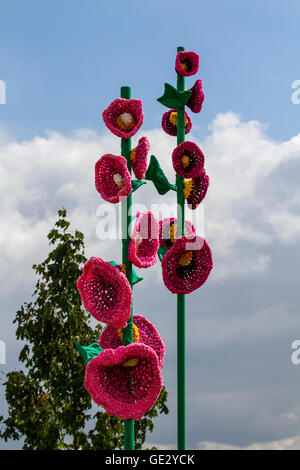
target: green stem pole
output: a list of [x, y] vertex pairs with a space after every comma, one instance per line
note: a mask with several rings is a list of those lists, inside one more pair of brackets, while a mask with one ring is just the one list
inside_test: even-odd
[[[178, 450], [185, 450], [186, 446], [185, 405], [185, 294], [178, 294], [177, 297], [177, 430]], [[184, 185], [183, 182], [183, 178], [176, 174], [177, 196], [177, 212], [178, 236], [184, 235], [185, 223], [185, 200], [183, 194]], [[184, 106], [177, 108], [177, 145], [185, 141], [185, 113]], [[184, 91], [185, 87], [185, 77], [177, 74], [177, 91]], [[184, 47], [178, 47], [176, 52], [184, 51]]]
[[[122, 201], [121, 205], [122, 215], [122, 262], [126, 267], [126, 275], [132, 289], [132, 264], [128, 259], [128, 247], [130, 239], [128, 229], [131, 224], [132, 218], [132, 194], [130, 194], [126, 200]], [[124, 450], [134, 450], [134, 419], [128, 419], [124, 421]], [[121, 154], [127, 159], [127, 167], [131, 175], [131, 161], [130, 157], [131, 147], [131, 139], [125, 139], [121, 138]], [[124, 340], [123, 342], [124, 346], [133, 342], [133, 307], [131, 307], [131, 315], [126, 327], [127, 335], [123, 335]], [[130, 99], [131, 97], [131, 88], [126, 86], [121, 86], [121, 98]]]

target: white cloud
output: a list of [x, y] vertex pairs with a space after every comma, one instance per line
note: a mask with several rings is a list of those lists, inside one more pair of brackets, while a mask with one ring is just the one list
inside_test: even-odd
[[204, 441], [198, 444], [198, 449], [203, 450], [300, 450], [300, 435], [292, 438], [275, 441], [264, 443], [254, 443], [250, 445], [245, 447], [241, 447], [235, 446], [219, 443]]

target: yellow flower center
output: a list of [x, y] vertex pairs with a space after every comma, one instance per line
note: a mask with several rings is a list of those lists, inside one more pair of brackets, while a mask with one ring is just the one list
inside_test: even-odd
[[[171, 123], [173, 125], [177, 127], [177, 112], [173, 111], [175, 112], [171, 112], [169, 119], [169, 120]], [[186, 117], [185, 118], [185, 126], [187, 125], [188, 121]]]
[[117, 118], [117, 124], [120, 129], [128, 131], [129, 130], [133, 129], [133, 128], [135, 125], [135, 121], [133, 117], [130, 113], [121, 113]]
[[181, 255], [178, 262], [180, 266], [185, 266], [189, 265], [192, 259], [193, 255], [192, 251], [186, 251], [185, 253]]
[[188, 63], [187, 62], [183, 62], [181, 63], [182, 69], [187, 70], [188, 70]]
[[136, 358], [132, 358], [128, 360], [122, 364], [122, 366], [127, 367], [135, 367], [138, 363], [138, 359]]
[[132, 149], [132, 150], [130, 154], [130, 158], [133, 164], [134, 163], [136, 162], [136, 157], [137, 149], [136, 148]]
[[119, 266], [122, 273], [126, 276], [126, 265], [124, 264], [120, 264], [120, 266]]
[[185, 200], [186, 198], [187, 200], [191, 193], [194, 188], [194, 186], [193, 179], [187, 179], [189, 180], [184, 180], [184, 186], [183, 193]]
[[176, 238], [177, 234], [177, 224], [173, 223], [170, 227], [170, 239], [172, 243], [175, 243]]
[[189, 166], [190, 160], [189, 156], [186, 155], [182, 155], [181, 158], [181, 160], [183, 168], [187, 168], [188, 164]]
[[[134, 343], [138, 343], [139, 341], [139, 334], [138, 329], [134, 323], [133, 324], [133, 341]], [[122, 329], [119, 329], [118, 331], [118, 335], [121, 342], [122, 342], [123, 338], [123, 334]]]
[[113, 175], [113, 179], [115, 183], [118, 187], [120, 189], [124, 188], [125, 184], [125, 182], [123, 176], [118, 173], [116, 173]]

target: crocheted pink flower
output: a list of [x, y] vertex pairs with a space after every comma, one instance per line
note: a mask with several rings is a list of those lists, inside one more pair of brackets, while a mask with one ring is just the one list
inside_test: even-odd
[[121, 346], [116, 349], [105, 349], [98, 356], [94, 358], [87, 364], [84, 385], [96, 403], [104, 407], [107, 413], [111, 415], [115, 415], [122, 419], [139, 419], [148, 411], [153, 407], [160, 393], [163, 383], [158, 358], [154, 350], [150, 347], [140, 343], [133, 343], [126, 346]]
[[[156, 353], [158, 357], [159, 362], [161, 369], [163, 366], [163, 360], [166, 348], [158, 332], [153, 324], [144, 317], [140, 315], [133, 315], [134, 331], [134, 342], [144, 344], [152, 348]], [[123, 334], [121, 329], [118, 330], [115, 328], [108, 326], [102, 332], [99, 341], [100, 346], [105, 349], [110, 348], [115, 349], [122, 345], [122, 338]]]
[[[159, 221], [159, 242], [160, 246], [164, 246], [168, 248], [172, 247], [177, 237], [177, 233], [178, 229], [177, 224], [177, 218], [166, 218]], [[185, 221], [185, 236], [188, 238], [192, 238], [196, 233], [195, 227], [189, 221]]]
[[127, 139], [133, 136], [143, 124], [144, 117], [142, 109], [142, 102], [139, 100], [132, 99], [116, 98], [103, 112], [103, 119], [106, 125], [110, 130], [113, 133], [119, 137]]
[[195, 83], [193, 87], [190, 89], [192, 92], [190, 97], [186, 104], [191, 110], [191, 111], [195, 113], [199, 113], [201, 111], [203, 102], [204, 102], [205, 96], [205, 95], [202, 89], [202, 80], [198, 79]]
[[[163, 114], [162, 119], [162, 127], [164, 131], [168, 134], [173, 136], [177, 136], [177, 113], [176, 109], [171, 109]], [[192, 122], [186, 111], [185, 112], [185, 134], [189, 133], [192, 127]]]
[[173, 246], [164, 256], [162, 260], [162, 269], [163, 279], [166, 286], [172, 293], [181, 294], [187, 294], [192, 292], [197, 289], [205, 283], [213, 266], [212, 255], [210, 248], [204, 239], [196, 235], [194, 239], [188, 239], [185, 237], [178, 238], [175, 242]]
[[137, 147], [132, 150], [130, 155], [133, 172], [138, 180], [144, 179], [146, 174], [147, 166], [147, 155], [150, 149], [150, 143], [147, 137], [143, 137], [139, 139]]
[[184, 178], [191, 178], [199, 176], [201, 174], [204, 164], [205, 159], [204, 155], [199, 147], [194, 143], [190, 141], [183, 142], [174, 149], [172, 156], [173, 165], [175, 172], [179, 175]]
[[110, 154], [105, 154], [97, 162], [95, 166], [95, 183], [97, 191], [98, 191], [103, 199], [112, 203], [118, 203], [120, 200], [128, 197], [132, 190], [131, 177], [127, 167], [127, 163], [125, 157], [121, 156], [117, 156]]
[[131, 239], [129, 243], [128, 254], [128, 259], [136, 266], [140, 268], [148, 268], [157, 262], [157, 253], [159, 246], [158, 234], [159, 230], [158, 222], [150, 210], [147, 212], [138, 212], [135, 225]]
[[176, 72], [180, 75], [185, 76], [189, 76], [193, 75], [197, 73], [199, 68], [199, 55], [192, 51], [186, 52], [188, 51], [181, 51], [176, 54], [175, 68]]
[[184, 196], [189, 206], [192, 210], [196, 209], [205, 197], [209, 186], [209, 178], [205, 171], [203, 167], [201, 174], [197, 177], [190, 179], [184, 181], [184, 191], [183, 189]]
[[105, 262], [100, 258], [93, 257], [85, 263], [82, 274], [77, 282], [77, 287], [86, 310], [98, 320], [116, 328], [124, 328], [126, 325], [131, 313], [132, 290], [128, 281], [124, 274], [109, 263]]

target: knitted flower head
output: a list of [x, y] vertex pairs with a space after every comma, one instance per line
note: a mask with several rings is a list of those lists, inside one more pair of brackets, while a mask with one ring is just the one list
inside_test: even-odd
[[127, 163], [125, 157], [121, 156], [117, 156], [110, 154], [105, 154], [97, 162], [95, 166], [95, 183], [97, 191], [98, 191], [103, 199], [112, 203], [117, 203], [122, 199], [128, 197], [132, 190], [131, 177], [127, 167]]
[[[163, 114], [162, 119], [162, 127], [164, 131], [168, 134], [173, 136], [177, 136], [177, 113], [176, 109], [171, 109]], [[189, 133], [192, 127], [192, 122], [186, 111], [185, 112], [185, 134]]]
[[199, 176], [201, 174], [204, 164], [205, 159], [204, 155], [198, 146], [194, 143], [190, 141], [183, 142], [174, 149], [172, 157], [173, 165], [175, 172], [179, 175], [184, 178], [191, 178]]
[[201, 174], [194, 178], [184, 181], [184, 189], [183, 191], [184, 195], [185, 200], [186, 198], [187, 203], [192, 210], [196, 209], [205, 197], [209, 186], [209, 178], [205, 171], [203, 167]]
[[[152, 348], [156, 353], [158, 357], [159, 362], [161, 369], [163, 366], [163, 360], [166, 348], [158, 332], [153, 324], [144, 317], [140, 315], [133, 315], [133, 343], [141, 343], [146, 345]], [[123, 334], [121, 329], [118, 330], [115, 328], [108, 326], [102, 332], [99, 341], [100, 346], [105, 349], [110, 348], [115, 349], [122, 345]]]
[[141, 343], [132, 343], [127, 346], [121, 346], [115, 349], [105, 349], [98, 356], [94, 358], [87, 364], [84, 385], [96, 403], [103, 406], [109, 415], [115, 415], [122, 419], [139, 419], [148, 411], [152, 408], [158, 397], [162, 387], [162, 378], [158, 358], [155, 352], [152, 348]]
[[116, 328], [124, 328], [126, 325], [131, 313], [132, 290], [128, 281], [124, 274], [118, 269], [111, 264], [104, 261], [100, 258], [93, 257], [85, 263], [82, 274], [77, 282], [77, 287], [86, 310], [98, 320]]
[[142, 108], [142, 101], [133, 99], [116, 98], [103, 112], [103, 120], [110, 131], [119, 137], [127, 139], [133, 136], [139, 129], [143, 123], [144, 118]]
[[199, 68], [199, 55], [192, 51], [181, 51], [177, 53], [177, 54], [175, 62], [175, 69], [178, 74], [184, 76], [189, 76], [193, 75], [197, 73]]
[[195, 113], [199, 113], [201, 111], [203, 102], [204, 102], [205, 96], [205, 95], [202, 89], [202, 80], [198, 79], [190, 90], [192, 92], [190, 97], [186, 104], [191, 110], [191, 111]]
[[[177, 237], [178, 226], [177, 225], [177, 218], [166, 218], [159, 221], [159, 244], [164, 247], [171, 248], [174, 244]], [[185, 235], [188, 239], [193, 238], [196, 233], [194, 226], [189, 221], [185, 221]]]
[[147, 166], [147, 156], [150, 149], [150, 143], [147, 137], [143, 137], [139, 139], [137, 147], [132, 150], [130, 154], [132, 168], [135, 175], [138, 180], [144, 179], [146, 174]]
[[193, 239], [188, 239], [184, 236], [177, 239], [172, 247], [164, 256], [162, 260], [162, 269], [163, 279], [166, 286], [172, 293], [181, 294], [187, 294], [192, 292], [204, 284], [208, 277], [213, 266], [212, 255], [210, 248], [204, 239], [196, 235]]
[[128, 259], [136, 266], [140, 268], [148, 268], [157, 262], [157, 253], [159, 246], [159, 227], [158, 222], [150, 210], [147, 212], [138, 212], [135, 225], [131, 239], [129, 243], [128, 254]]

